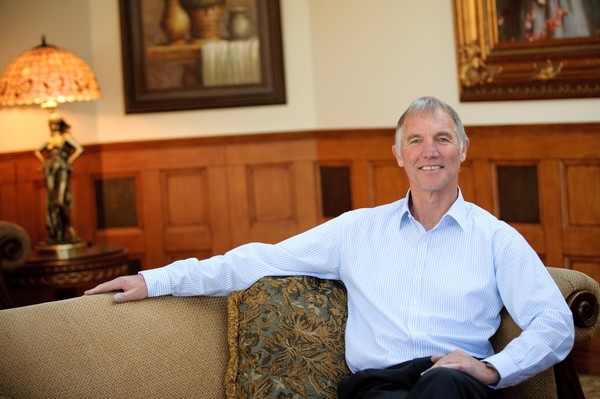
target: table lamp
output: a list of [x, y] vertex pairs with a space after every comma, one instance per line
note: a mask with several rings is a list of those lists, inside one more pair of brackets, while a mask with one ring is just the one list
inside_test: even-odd
[[70, 188], [70, 179], [73, 161], [81, 155], [83, 148], [69, 132], [69, 126], [56, 110], [59, 104], [69, 102], [94, 100], [100, 97], [99, 85], [90, 67], [82, 60], [71, 52], [46, 43], [44, 36], [41, 45], [27, 51], [14, 60], [6, 69], [0, 79], [0, 106], [39, 105], [49, 112], [50, 137], [34, 152], [42, 164], [42, 169], [45, 176], [47, 193], [46, 200], [46, 228], [49, 239], [39, 244], [37, 249], [63, 251], [88, 245], [80, 239], [71, 223], [70, 214], [72, 199]]

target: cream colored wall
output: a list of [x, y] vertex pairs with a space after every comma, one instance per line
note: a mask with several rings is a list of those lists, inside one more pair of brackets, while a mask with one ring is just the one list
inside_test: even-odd
[[393, 126], [403, 110], [412, 99], [425, 95], [435, 95], [449, 103], [458, 111], [465, 124], [498, 124], [600, 121], [600, 99], [579, 99], [534, 101], [459, 103], [451, 0], [430, 1], [379, 0], [367, 2], [355, 0], [309, 0], [313, 49], [315, 100], [318, 126], [326, 128], [357, 126]]
[[[423, 95], [437, 95], [457, 108], [465, 124], [491, 124], [600, 121], [600, 99], [581, 99], [507, 102], [459, 103], [456, 76], [451, 1], [424, 2], [392, 0], [363, 1], [355, 0], [281, 0], [286, 82], [288, 102], [284, 105], [124, 115], [118, 13], [118, 1], [84, 0], [0, 0], [0, 35], [3, 39], [0, 63], [2, 69], [20, 53], [38, 44], [40, 35], [45, 32], [49, 42], [72, 51], [88, 62], [96, 73], [103, 91], [103, 98], [94, 102], [63, 105], [59, 110], [71, 124], [78, 139], [84, 144], [139, 140], [313, 129], [393, 126], [401, 112], [413, 98]], [[34, 107], [0, 108], [0, 152], [29, 150], [39, 145], [46, 137], [46, 113]]]

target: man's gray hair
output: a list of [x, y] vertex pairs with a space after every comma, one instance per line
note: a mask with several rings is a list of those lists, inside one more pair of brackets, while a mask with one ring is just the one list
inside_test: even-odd
[[397, 124], [395, 140], [396, 146], [400, 152], [402, 145], [402, 126], [407, 116], [429, 114], [439, 110], [445, 112], [453, 120], [455, 127], [455, 132], [457, 136], [459, 144], [459, 153], [462, 153], [467, 141], [467, 136], [463, 125], [457, 112], [449, 105], [435, 97], [422, 97], [413, 101], [402, 115]]

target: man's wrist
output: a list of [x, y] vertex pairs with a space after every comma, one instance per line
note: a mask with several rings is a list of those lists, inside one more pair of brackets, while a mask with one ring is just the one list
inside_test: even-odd
[[495, 375], [495, 381], [489, 385], [494, 385], [498, 383], [500, 380], [500, 375], [498, 371], [493, 364], [490, 363], [486, 361], [482, 361], [482, 362], [486, 367], [488, 369], [494, 373]]

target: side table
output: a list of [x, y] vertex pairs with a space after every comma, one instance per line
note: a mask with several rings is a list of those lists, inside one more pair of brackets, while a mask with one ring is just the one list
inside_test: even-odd
[[91, 245], [64, 253], [33, 251], [25, 264], [20, 268], [11, 272], [5, 273], [5, 282], [15, 307], [71, 298], [83, 295], [84, 291], [93, 287], [98, 284], [128, 273], [128, 254], [122, 247], [99, 245]]

